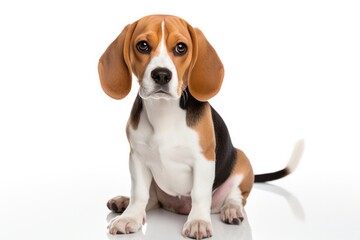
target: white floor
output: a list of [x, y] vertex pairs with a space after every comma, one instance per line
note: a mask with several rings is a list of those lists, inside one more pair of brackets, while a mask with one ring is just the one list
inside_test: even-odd
[[297, 171], [291, 176], [269, 184], [255, 186], [246, 207], [247, 219], [241, 226], [222, 225], [217, 215], [213, 215], [214, 239], [244, 239], [355, 240], [360, 239], [360, 111], [359, 81], [360, 77], [360, 2], [355, 0], [267, 1], [243, 1], [236, 4], [221, 1], [206, 1], [206, 11], [203, 1], [184, 0], [176, 3], [167, 0], [151, 1], [144, 0], [134, 1], [51, 1], [34, 0], [30, 1], [1, 1], [0, 6], [0, 240], [25, 239], [32, 240], [57, 239], [62, 240], [97, 239], [182, 239], [181, 229], [186, 217], [158, 210], [149, 213], [147, 223], [140, 232], [127, 236], [108, 236], [106, 230], [108, 219], [112, 217], [106, 207], [107, 199], [119, 194], [128, 195], [130, 190], [128, 167], [128, 145], [124, 130], [137, 87], [136, 80], [129, 96], [120, 102], [110, 99], [100, 88], [97, 70], [98, 58], [126, 25], [147, 14], [160, 13], [178, 15], [200, 28], [218, 53], [225, 66], [225, 79], [220, 93], [210, 101], [227, 123], [234, 143], [248, 154], [256, 173], [278, 170], [285, 165], [295, 141], [300, 138], [305, 139], [305, 152]]
[[[154, 210], [148, 213], [147, 223], [140, 232], [134, 234], [113, 236], [107, 234], [107, 222], [116, 215], [110, 213], [105, 206], [107, 199], [117, 192], [115, 188], [121, 188], [122, 184], [109, 181], [118, 178], [94, 173], [94, 176], [72, 176], [57, 180], [51, 179], [35, 182], [30, 179], [24, 179], [1, 186], [0, 191], [0, 239], [105, 239], [183, 239], [180, 232], [187, 216], [178, 215], [162, 210]], [[216, 214], [212, 216], [214, 231], [213, 239], [343, 239], [360, 239], [359, 221], [360, 207], [360, 192], [358, 183], [347, 184], [341, 183], [341, 179], [331, 178], [325, 179], [320, 175], [316, 178], [306, 179], [306, 174], [300, 171], [288, 178], [271, 184], [256, 184], [246, 207], [247, 219], [239, 226], [224, 225]]]

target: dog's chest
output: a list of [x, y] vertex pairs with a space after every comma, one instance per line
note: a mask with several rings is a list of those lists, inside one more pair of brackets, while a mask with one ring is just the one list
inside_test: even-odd
[[192, 175], [192, 169], [196, 160], [203, 158], [199, 142], [199, 137], [196, 131], [186, 125], [186, 112], [179, 107], [178, 101], [166, 100], [147, 100], [144, 104], [145, 109], [141, 113], [137, 130], [130, 129], [129, 139], [133, 152], [134, 156], [141, 160], [151, 171], [154, 179], [159, 187], [168, 194], [174, 196], [188, 196], [191, 192], [193, 176]]

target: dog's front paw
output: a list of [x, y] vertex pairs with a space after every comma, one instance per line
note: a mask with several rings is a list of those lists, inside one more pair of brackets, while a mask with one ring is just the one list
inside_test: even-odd
[[120, 215], [122, 216], [118, 216], [111, 220], [111, 221], [108, 227], [109, 231], [109, 233], [114, 235], [117, 234], [127, 234], [137, 232], [141, 227], [144, 222], [144, 220], [142, 219], [137, 219], [129, 217], [127, 217]]
[[200, 220], [192, 220], [194, 221], [189, 221], [185, 223], [183, 230], [183, 234], [186, 238], [187, 237], [195, 239], [199, 239], [208, 238], [212, 236], [212, 228], [211, 223], [206, 221]]

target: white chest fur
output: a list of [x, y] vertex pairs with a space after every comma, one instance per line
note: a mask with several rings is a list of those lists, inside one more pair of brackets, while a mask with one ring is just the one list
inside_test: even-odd
[[196, 161], [207, 161], [201, 152], [201, 148], [199, 144], [199, 137], [196, 131], [186, 125], [186, 112], [179, 107], [179, 100], [151, 99], [143, 100], [144, 107], [141, 113], [139, 123], [136, 131], [130, 127], [129, 134], [129, 139], [133, 152], [133, 156], [141, 160], [150, 170], [158, 186], [169, 195], [176, 196], [189, 196], [193, 185], [193, 168]]

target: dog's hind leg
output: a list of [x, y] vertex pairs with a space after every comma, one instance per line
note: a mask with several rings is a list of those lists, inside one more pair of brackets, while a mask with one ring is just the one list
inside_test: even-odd
[[254, 180], [253, 170], [247, 157], [241, 150], [237, 150], [237, 158], [236, 163], [231, 174], [227, 180], [213, 193], [212, 213], [220, 212], [221, 220], [226, 223], [231, 224], [240, 224], [243, 220], [245, 215], [244, 211], [244, 207], [246, 203], [247, 198], [252, 188]]

